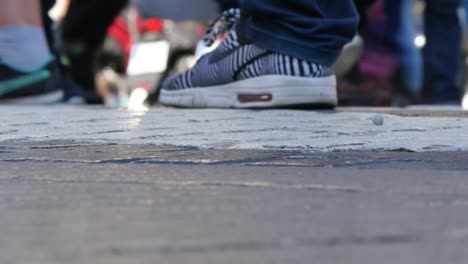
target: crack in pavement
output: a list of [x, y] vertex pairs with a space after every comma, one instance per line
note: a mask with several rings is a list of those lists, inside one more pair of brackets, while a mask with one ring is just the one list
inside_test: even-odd
[[440, 170], [453, 170], [464, 171], [468, 170], [468, 156], [463, 152], [436, 152], [416, 153], [408, 149], [401, 148], [390, 151], [346, 151], [324, 152], [319, 153], [307, 151], [275, 150], [260, 150], [206, 149], [170, 146], [135, 145], [123, 145], [108, 143], [86, 142], [23, 142], [9, 141], [0, 145], [0, 163], [59, 163], [82, 164], [122, 164], [185, 165], [210, 165], [219, 166], [226, 165], [249, 166], [304, 167], [319, 168], [323, 167], [371, 169], [376, 168], [396, 168], [421, 169], [428, 168]]
[[326, 191], [347, 192], [354, 193], [361, 192], [364, 190], [358, 187], [348, 186], [327, 185], [317, 184], [297, 184], [295, 185], [277, 184], [269, 182], [211, 182], [193, 181], [177, 181], [171, 182], [169, 181], [159, 182], [166, 185], [189, 186], [196, 186], [219, 187], [224, 187], [247, 188], [258, 188], [277, 189], [298, 190], [321, 191]]
[[186, 243], [162, 244], [158, 246], [146, 246], [136, 247], [114, 246], [109, 249], [101, 250], [101, 255], [105, 255], [110, 254], [115, 256], [150, 255], [170, 255], [193, 254], [221, 253], [234, 252], [257, 251], [282, 250], [299, 247], [309, 247], [332, 248], [347, 246], [365, 246], [370, 245], [379, 246], [420, 243], [425, 239], [421, 235], [403, 234], [393, 235], [361, 236], [354, 235], [348, 236], [337, 236], [326, 239], [310, 238], [298, 238], [277, 240], [265, 241], [251, 241], [225, 242], [209, 244], [197, 243]]
[[262, 182], [258, 181], [254, 182], [244, 181], [182, 181], [184, 180], [176, 181], [100, 181], [78, 180], [69, 180], [49, 179], [45, 178], [40, 180], [36, 179], [30, 179], [24, 180], [23, 177], [18, 176], [4, 179], [0, 179], [0, 181], [8, 181], [17, 180], [23, 182], [30, 182], [65, 183], [82, 184], [86, 183], [99, 184], [121, 184], [126, 185], [130, 184], [135, 185], [150, 185], [164, 187], [201, 187], [218, 188], [241, 188], [264, 189], [291, 190], [301, 191], [326, 191], [333, 192], [356, 193], [364, 192], [364, 189], [356, 186], [346, 186], [322, 184], [279, 184], [271, 182]]

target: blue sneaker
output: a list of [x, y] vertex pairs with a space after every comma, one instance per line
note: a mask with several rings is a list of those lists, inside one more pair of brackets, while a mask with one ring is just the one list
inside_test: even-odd
[[34, 71], [22, 71], [9, 66], [5, 64], [0, 64], [0, 103], [25, 104], [48, 104], [60, 102], [63, 98], [63, 91], [60, 89], [57, 71], [58, 70], [53, 61], [46, 66]]
[[170, 106], [196, 108], [274, 108], [278, 107], [311, 106], [334, 108], [337, 103], [336, 79], [332, 70], [327, 67], [282, 54], [270, 51], [248, 42], [238, 33], [235, 27], [239, 18], [239, 10], [230, 10], [225, 12], [209, 32], [205, 41], [208, 46], [212, 45], [223, 31], [229, 31], [227, 36], [217, 49], [201, 57], [197, 63], [191, 70], [168, 79], [164, 83], [160, 93], [160, 103]]

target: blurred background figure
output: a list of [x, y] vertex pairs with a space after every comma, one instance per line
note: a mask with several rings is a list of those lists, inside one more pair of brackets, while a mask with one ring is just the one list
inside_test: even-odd
[[70, 3], [71, 0], [55, 0], [55, 4], [54, 1], [50, 1], [46, 0], [44, 1], [48, 1], [49, 4], [45, 5], [47, 6], [47, 10], [46, 10], [50, 18], [54, 21], [61, 21], [66, 15], [69, 9]]
[[72, 79], [70, 75], [68, 66], [66, 65], [66, 61], [62, 59], [61, 53], [59, 49], [59, 40], [55, 32], [57, 24], [65, 16], [69, 6], [70, 0], [41, 0], [42, 6], [42, 13], [43, 25], [46, 35], [49, 47], [55, 59], [55, 62], [58, 68], [58, 75], [59, 85], [64, 92], [62, 103], [83, 104], [84, 102], [81, 95], [81, 89]]
[[59, 86], [56, 63], [48, 46], [47, 38], [43, 28], [43, 17], [41, 14], [41, 4], [40, 0], [2, 0], [0, 3], [0, 103], [9, 103], [46, 104], [62, 101], [63, 93]]
[[[409, 0], [376, 0], [368, 10], [360, 8], [362, 17], [366, 18], [361, 28], [361, 34], [365, 44], [363, 54], [360, 60], [352, 70], [340, 81], [341, 103], [345, 105], [366, 105], [381, 106], [418, 104], [459, 105], [462, 92], [461, 74], [462, 48], [462, 27], [460, 12], [463, 2], [459, 0], [440, 1], [436, 0], [419, 1]], [[356, 5], [364, 5], [359, 0]]]
[[383, 5], [383, 1], [379, 0], [375, 1], [367, 0], [354, 0], [361, 17], [359, 36], [362, 40], [363, 47], [357, 60], [349, 70], [339, 77], [338, 87], [339, 93], [339, 101], [340, 105], [351, 106], [389, 106], [392, 102], [392, 87], [391, 82], [397, 67], [397, 60], [393, 51], [385, 45], [387, 43], [382, 39], [386, 32], [387, 25]]
[[[163, 79], [173, 74], [184, 71], [193, 66], [196, 60], [194, 53], [205, 32], [207, 23], [222, 10], [238, 6], [237, 0], [219, 0], [175, 1], [134, 0], [129, 7], [127, 0], [103, 1], [37, 0], [3, 0], [0, 4], [0, 101], [5, 102], [18, 102], [47, 103], [60, 101], [81, 102], [82, 96], [87, 103], [105, 103], [110, 106], [120, 106], [152, 104], [158, 100], [158, 90]], [[418, 104], [445, 105], [460, 105], [467, 81], [467, 68], [468, 40], [462, 45], [462, 30], [467, 28], [466, 9], [462, 6], [468, 7], [468, 0], [354, 0], [361, 15], [360, 35], [348, 46], [335, 67], [339, 74], [339, 89], [340, 105], [399, 106]], [[468, 94], [461, 103], [468, 110]], [[179, 5], [184, 5], [190, 13], [180, 11]]]
[[[170, 1], [136, 0], [129, 3], [123, 0], [103, 3], [90, 1], [86, 2], [61, 0], [51, 12], [56, 17], [63, 18], [60, 28], [60, 36], [62, 49], [71, 63], [70, 67], [75, 80], [83, 87], [83, 95], [88, 103], [104, 103], [109, 106], [122, 106], [135, 105], [139, 107], [144, 103], [155, 103], [158, 95], [158, 89], [163, 79], [175, 73], [185, 71], [195, 63], [194, 53], [198, 43], [202, 38], [206, 30], [204, 23], [217, 16], [222, 9], [231, 7], [237, 4], [235, 0], [222, 0], [217, 2], [212, 0], [182, 1]], [[180, 5], [184, 6], [191, 12], [180, 12]], [[68, 7], [68, 11], [64, 17], [64, 12]], [[95, 29], [90, 32], [89, 27]]]
[[427, 104], [450, 105], [459, 105], [461, 98], [461, 81], [460, 83], [461, 65], [460, 61], [461, 55], [462, 33], [462, 27], [459, 10], [463, 2], [462, 0], [426, 0], [425, 15], [425, 25], [426, 44], [423, 49], [423, 74], [422, 103]]
[[66, 14], [58, 27], [58, 36], [60, 49], [62, 54], [66, 55], [66, 59], [69, 64], [70, 72], [73, 78], [81, 88], [81, 94], [87, 103], [94, 104], [103, 102], [96, 93], [95, 82], [95, 78], [96, 68], [95, 61], [97, 53], [107, 36], [108, 27], [112, 24], [115, 19], [128, 2], [125, 0], [101, 1], [75, 1], [71, 0], [69, 4]]
[[463, 24], [465, 28], [464, 29], [465, 34], [464, 35], [464, 44], [463, 48], [465, 57], [466, 59], [462, 62], [465, 62], [463, 64], [465, 68], [464, 75], [464, 95], [462, 103], [462, 106], [465, 111], [468, 111], [468, 86], [467, 82], [468, 78], [468, 0], [464, 0], [464, 10], [463, 14], [464, 22]]

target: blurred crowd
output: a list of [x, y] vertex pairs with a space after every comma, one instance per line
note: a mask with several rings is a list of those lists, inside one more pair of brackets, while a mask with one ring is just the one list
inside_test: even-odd
[[[204, 46], [202, 41], [210, 21], [221, 11], [238, 6], [235, 1], [192, 0], [188, 1], [179, 0], [165, 1], [137, 0], [128, 3], [124, 0], [102, 1], [43, 0], [41, 4], [43, 25], [47, 34], [47, 44], [56, 59], [53, 64], [61, 76], [56, 80], [63, 89], [65, 103], [78, 103], [103, 104], [112, 107], [144, 108], [157, 103], [159, 90], [164, 79], [171, 75], [191, 68], [202, 55], [210, 51], [209, 47]], [[342, 54], [333, 67], [338, 77], [339, 106], [354, 106], [462, 105], [468, 78], [467, 64], [468, 44], [466, 40], [467, 20], [465, 9], [468, 1], [456, 0], [355, 0], [361, 19], [358, 35], [344, 49]], [[0, 14], [13, 10], [14, 1], [0, 2]], [[1, 43], [6, 39], [0, 34], [0, 49], [5, 48]], [[464, 103], [468, 111], [468, 94]], [[0, 20], [0, 27], [8, 22]]]
[[466, 14], [462, 1], [456, 0], [439, 1], [435, 0], [418, 1], [408, 0], [389, 0], [361, 1], [357, 0], [357, 4], [360, 8], [362, 20], [360, 35], [364, 43], [363, 50], [358, 62], [351, 71], [346, 73], [341, 80], [342, 104], [399, 105], [418, 104], [459, 105], [464, 90], [465, 82], [464, 69], [466, 65], [463, 34], [466, 30]]

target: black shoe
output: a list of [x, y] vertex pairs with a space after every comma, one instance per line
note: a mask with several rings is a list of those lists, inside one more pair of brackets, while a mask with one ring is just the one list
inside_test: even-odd
[[57, 71], [57, 68], [54, 61], [44, 67], [34, 71], [23, 71], [9, 66], [5, 64], [0, 64], [0, 103], [36, 104], [50, 104], [60, 102], [63, 98], [63, 91], [60, 89]]

